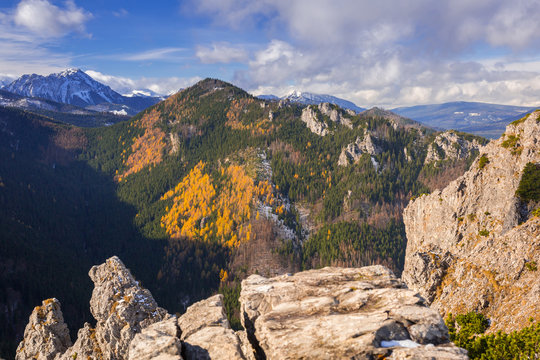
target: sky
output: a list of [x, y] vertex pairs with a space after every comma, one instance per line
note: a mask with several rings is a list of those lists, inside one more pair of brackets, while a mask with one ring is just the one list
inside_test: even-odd
[[27, 73], [48, 74], [70, 67], [78, 68], [123, 94], [135, 89], [149, 89], [160, 94], [169, 94], [207, 77], [218, 78], [232, 83], [256, 95], [271, 94], [282, 96], [295, 90], [338, 96], [364, 107], [379, 106], [387, 108], [454, 101], [473, 101], [526, 106], [540, 106], [540, 0], [376, 0], [172, 0], [150, 1], [118, 0], [0, 0], [0, 80], [5, 82]]

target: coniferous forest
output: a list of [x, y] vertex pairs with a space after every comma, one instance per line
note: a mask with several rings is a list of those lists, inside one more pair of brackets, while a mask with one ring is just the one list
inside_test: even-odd
[[[259, 100], [238, 88], [218, 80], [206, 79], [129, 119], [111, 126], [87, 129], [64, 124], [36, 114], [0, 107], [0, 355], [10, 356], [20, 340], [32, 308], [45, 298], [58, 297], [71, 332], [91, 320], [87, 305], [93, 288], [87, 273], [90, 267], [117, 254], [168, 311], [182, 313], [189, 304], [217, 292], [223, 293], [232, 326], [240, 327], [236, 314], [240, 280], [253, 273], [272, 275], [325, 266], [360, 266], [383, 263], [399, 275], [403, 268], [406, 241], [401, 212], [411, 198], [443, 186], [464, 172], [475, 158], [474, 152], [464, 159], [444, 159], [426, 164], [426, 153], [437, 132], [405, 119], [401, 121], [379, 114], [351, 114], [333, 106], [351, 125], [335, 122], [312, 105], [319, 120], [329, 131], [324, 137], [312, 132], [301, 119], [304, 106], [295, 103]], [[380, 152], [362, 154], [345, 165], [337, 164], [345, 147], [369, 135]]]

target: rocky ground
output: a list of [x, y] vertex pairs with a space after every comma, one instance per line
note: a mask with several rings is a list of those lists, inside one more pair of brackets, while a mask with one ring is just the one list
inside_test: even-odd
[[455, 347], [448, 339], [448, 331], [438, 312], [426, 306], [424, 299], [415, 292], [410, 290], [385, 267], [375, 266], [360, 268], [327, 268], [270, 278], [253, 275], [243, 281], [240, 299], [242, 320], [245, 330], [236, 332], [231, 329], [224, 311], [222, 295], [216, 295], [190, 306], [185, 314], [177, 318], [158, 306], [150, 293], [137, 282], [117, 257], [111, 257], [104, 264], [91, 268], [90, 276], [95, 285], [90, 304], [96, 327], [87, 324], [79, 330], [77, 340], [72, 345], [67, 326], [64, 322], [59, 301], [55, 299], [46, 300], [32, 312], [24, 337], [17, 350], [16, 359], [61, 360], [66, 359], [154, 359], [167, 360], [190, 359], [371, 359], [378, 358], [401, 359], [467, 359], [465, 350]]

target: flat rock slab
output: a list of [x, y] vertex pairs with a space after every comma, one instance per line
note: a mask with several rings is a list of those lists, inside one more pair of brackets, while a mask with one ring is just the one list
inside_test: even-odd
[[[417, 344], [448, 344], [448, 332], [440, 315], [425, 305], [425, 301], [417, 293], [406, 288], [403, 282], [395, 277], [390, 270], [382, 266], [372, 266], [357, 269], [347, 268], [327, 268], [302, 272], [294, 275], [286, 275], [268, 279], [254, 274], [243, 281], [240, 299], [242, 321], [250, 341], [257, 352], [259, 358], [276, 359], [292, 359], [367, 358], [390, 355], [394, 349], [383, 347], [380, 342], [396, 340], [411, 340]], [[432, 345], [433, 351], [437, 351], [438, 347]]]

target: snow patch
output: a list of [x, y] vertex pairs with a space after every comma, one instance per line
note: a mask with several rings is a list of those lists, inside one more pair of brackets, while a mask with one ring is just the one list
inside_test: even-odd
[[420, 344], [415, 342], [411, 340], [391, 340], [387, 341], [381, 341], [381, 347], [385, 348], [396, 347], [415, 348], [420, 346]]

